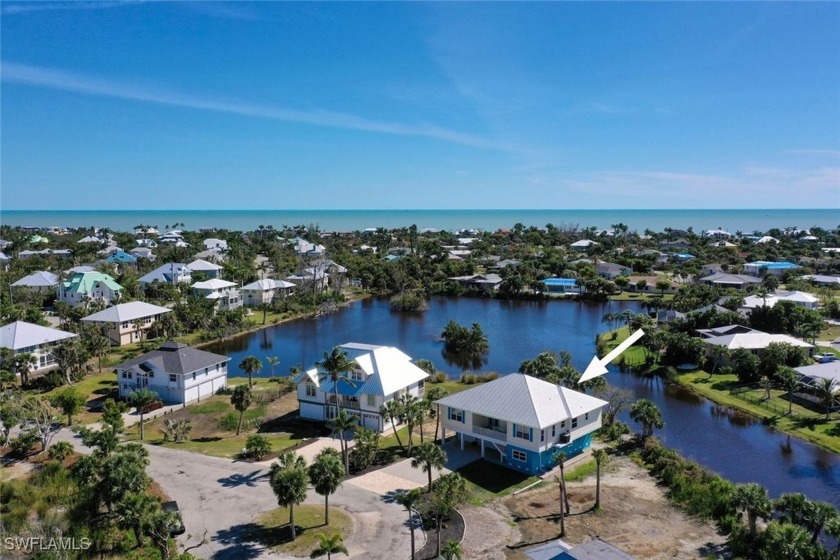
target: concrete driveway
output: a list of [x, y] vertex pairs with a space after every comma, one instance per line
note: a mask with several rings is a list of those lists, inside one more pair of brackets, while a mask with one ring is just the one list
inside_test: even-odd
[[[277, 507], [277, 502], [267, 480], [268, 469], [267, 465], [239, 462], [155, 446], [147, 445], [150, 462], [147, 472], [180, 507], [187, 533], [178, 540], [191, 553], [202, 558], [222, 559], [281, 558], [270, 553], [257, 543], [248, 542], [245, 536], [254, 526], [254, 519], [260, 513]], [[354, 531], [345, 541], [352, 558], [392, 560], [395, 554], [410, 550], [408, 529], [404, 525], [406, 518], [403, 508], [377, 493], [349, 483], [345, 483], [330, 499], [330, 504], [344, 509], [352, 514], [355, 522]], [[85, 450], [74, 434], [65, 429], [54, 439], [69, 441], [81, 452]], [[306, 503], [323, 504], [323, 498], [310, 490]]]

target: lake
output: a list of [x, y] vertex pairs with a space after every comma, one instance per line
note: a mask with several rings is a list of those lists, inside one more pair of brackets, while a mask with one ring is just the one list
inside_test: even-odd
[[[541, 302], [437, 297], [430, 300], [430, 309], [421, 313], [392, 312], [387, 300], [373, 298], [357, 302], [336, 313], [316, 319], [296, 320], [208, 347], [212, 351], [231, 356], [230, 374], [237, 375], [239, 362], [248, 354], [259, 357], [276, 356], [281, 360], [276, 374], [287, 374], [290, 366], [312, 367], [332, 347], [349, 341], [396, 346], [415, 359], [429, 359], [440, 369], [457, 377], [461, 370], [445, 358], [439, 334], [451, 318], [462, 324], [480, 323], [488, 338], [490, 349], [485, 362], [475, 371], [507, 373], [515, 372], [523, 360], [531, 359], [544, 350], [571, 352], [575, 366], [583, 371], [595, 353], [595, 333], [606, 330], [601, 320], [605, 313], [627, 310], [642, 311], [638, 302], [615, 302], [599, 303], [560, 301]], [[657, 433], [667, 445], [735, 482], [759, 482], [775, 497], [784, 492], [797, 492], [840, 506], [840, 456], [774, 430], [749, 417], [719, 406], [680, 387], [618, 371], [611, 365], [607, 382], [631, 390], [637, 398], [647, 398], [655, 402], [662, 412], [667, 427]], [[271, 371], [266, 363], [260, 375], [268, 377]]]

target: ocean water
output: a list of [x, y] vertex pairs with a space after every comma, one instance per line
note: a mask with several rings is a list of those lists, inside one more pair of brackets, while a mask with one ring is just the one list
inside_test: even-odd
[[208, 228], [236, 230], [252, 230], [261, 225], [271, 225], [275, 227], [316, 224], [323, 231], [350, 231], [381, 227], [394, 228], [411, 226], [444, 230], [473, 229], [492, 231], [501, 228], [509, 228], [518, 223], [528, 226], [542, 227], [550, 223], [558, 227], [607, 228], [614, 224], [623, 223], [640, 233], [646, 230], [662, 231], [666, 228], [703, 230], [721, 228], [731, 231], [749, 232], [788, 227], [808, 228], [815, 226], [834, 230], [840, 223], [840, 209], [770, 209], [712, 210], [708, 209], [590, 210], [557, 209], [553, 210], [512, 210], [166, 210], [106, 210], [44, 211], [0, 210], [0, 224], [15, 226], [54, 227], [103, 227], [118, 231], [128, 231], [140, 224], [152, 225], [162, 229], [177, 223], [189, 230]]

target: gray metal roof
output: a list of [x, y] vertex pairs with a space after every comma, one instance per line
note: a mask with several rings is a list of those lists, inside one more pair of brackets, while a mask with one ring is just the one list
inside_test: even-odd
[[12, 284], [12, 287], [20, 287], [24, 286], [29, 287], [54, 287], [58, 285], [59, 281], [59, 277], [54, 273], [46, 271], [37, 271], [20, 279]]
[[230, 361], [229, 357], [208, 352], [191, 347], [184, 344], [170, 341], [165, 343], [157, 349], [117, 365], [115, 369], [129, 369], [149, 362], [154, 364], [171, 374], [184, 374], [193, 372], [206, 367], [210, 367], [220, 363]]
[[594, 397], [520, 373], [512, 373], [497, 379], [436, 401], [439, 404], [531, 427], [544, 428], [581, 415], [599, 410], [608, 403]]
[[133, 301], [126, 303], [122, 303], [105, 309], [82, 318], [81, 321], [88, 322], [105, 322], [120, 323], [149, 317], [173, 311], [167, 308], [140, 301]]
[[572, 546], [561, 540], [554, 541], [530, 550], [525, 553], [531, 560], [636, 560], [633, 556], [600, 539], [596, 538], [583, 544]]
[[67, 332], [22, 321], [16, 321], [0, 328], [0, 347], [17, 350], [29, 347], [76, 337], [76, 334]]

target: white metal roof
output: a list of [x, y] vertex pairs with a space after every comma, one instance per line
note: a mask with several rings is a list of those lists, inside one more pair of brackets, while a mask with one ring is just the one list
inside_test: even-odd
[[751, 332], [707, 338], [702, 341], [708, 344], [724, 346], [731, 350], [742, 348], [749, 349], [763, 349], [772, 343], [787, 343], [800, 348], [812, 348], [812, 345], [790, 336], [782, 334], [771, 334], [760, 332]]
[[[357, 362], [365, 375], [365, 381], [350, 391], [355, 394], [373, 394], [383, 396], [390, 395], [428, 377], [428, 373], [412, 363], [410, 357], [398, 349], [394, 347], [355, 343], [347, 343], [339, 347], [347, 352], [348, 358]], [[319, 386], [322, 391], [330, 392], [334, 389], [331, 380], [318, 381], [319, 373], [316, 367], [306, 371], [306, 376], [312, 382]], [[343, 394], [348, 392], [348, 387], [340, 383], [339, 392]]]
[[37, 271], [20, 279], [12, 284], [12, 287], [53, 287], [57, 286], [59, 282], [59, 278], [56, 274], [46, 271]]
[[15, 350], [76, 337], [78, 335], [67, 332], [22, 321], [16, 321], [0, 328], [0, 347], [9, 348]]
[[110, 322], [119, 323], [148, 317], [164, 313], [170, 312], [170, 309], [140, 301], [133, 301], [131, 302], [123, 303], [110, 307], [81, 319], [82, 321], [91, 322]]
[[222, 270], [223, 267], [213, 263], [207, 261], [202, 259], [197, 259], [192, 262], [186, 265], [192, 271], [215, 271]]
[[512, 373], [494, 380], [436, 401], [439, 404], [522, 425], [541, 429], [584, 414], [600, 410], [607, 402], [585, 394], [526, 375], [518, 373]]
[[265, 291], [279, 289], [292, 288], [297, 286], [295, 284], [281, 280], [271, 279], [261, 279], [246, 285], [241, 288], [242, 290]]
[[229, 281], [215, 278], [209, 280], [200, 282], [193, 283], [191, 287], [197, 289], [212, 290], [216, 290], [233, 287], [237, 286], [237, 284]]

